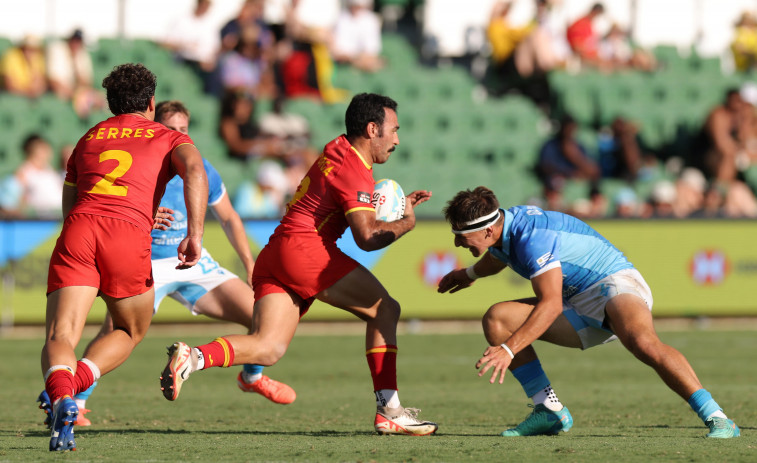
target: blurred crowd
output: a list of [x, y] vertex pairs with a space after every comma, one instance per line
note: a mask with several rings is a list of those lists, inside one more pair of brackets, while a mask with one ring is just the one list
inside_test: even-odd
[[594, 68], [606, 73], [625, 70], [655, 71], [657, 64], [653, 54], [633, 43], [627, 31], [620, 25], [611, 21], [611, 27], [603, 34], [599, 34], [594, 23], [605, 15], [605, 9], [602, 3], [594, 3], [586, 13], [568, 24], [560, 24], [553, 14], [555, 1], [547, 0], [535, 0], [535, 14], [527, 24], [514, 26], [510, 21], [509, 14], [514, 4], [514, 0], [498, 0], [493, 6], [486, 31], [491, 62], [488, 71], [488, 89], [496, 94], [516, 90], [531, 98], [549, 114], [552, 97], [546, 76], [549, 71], [567, 69], [574, 73], [583, 68]]
[[[555, 129], [534, 158], [535, 170], [544, 192], [532, 201], [550, 209], [565, 211], [587, 218], [628, 217], [757, 217], [757, 200], [745, 176], [757, 158], [757, 86], [730, 90], [706, 117], [687, 158], [664, 159], [644, 141], [635, 122], [618, 117], [605, 127], [597, 127], [594, 152], [577, 136], [582, 126], [569, 114], [555, 112], [548, 76], [551, 72], [589, 69], [609, 74], [630, 70], [652, 74], [660, 67], [652, 53], [636, 44], [627, 30], [609, 17], [602, 3], [591, 4], [583, 14], [564, 23], [555, 12], [562, 4], [555, 0], [494, 0], [482, 30], [485, 40], [474, 54], [486, 59], [485, 73], [469, 68], [492, 98], [514, 92], [529, 97], [553, 123]], [[335, 69], [348, 66], [368, 75], [392, 66], [382, 54], [382, 33], [396, 29], [399, 19], [412, 28], [408, 38], [418, 50], [428, 46], [428, 36], [419, 39], [420, 16], [413, 8], [424, 3], [363, 0], [243, 0], [237, 13], [220, 27], [212, 15], [214, 4], [212, 0], [196, 0], [190, 12], [174, 15], [157, 45], [170, 51], [176, 60], [196, 73], [205, 94], [218, 101], [219, 124], [217, 134], [225, 146], [228, 164], [254, 167], [255, 174], [231, 194], [234, 205], [245, 218], [277, 218], [321, 148], [314, 145], [308, 119], [287, 110], [287, 102], [298, 97], [326, 104], [345, 101], [350, 95], [332, 84]], [[1, 91], [35, 99], [49, 93], [70, 105], [81, 119], [107, 106], [94, 78], [92, 58], [79, 28], [63, 38], [45, 39], [29, 34], [0, 56]], [[25, 159], [13, 174], [0, 179], [0, 217], [55, 217], [59, 210], [59, 192], [71, 146], [52, 147], [42, 133], [31, 133], [19, 148]], [[735, 68], [746, 73], [757, 66], [757, 18], [747, 11], [736, 20], [731, 48]], [[532, 2], [533, 17], [526, 23], [511, 22], [511, 11], [516, 2]], [[565, 192], [576, 186], [586, 192], [577, 198]], [[426, 1], [427, 10], [441, 3]]]
[[[220, 118], [217, 134], [226, 146], [229, 163], [255, 164], [255, 178], [246, 180], [234, 194], [234, 203], [246, 218], [278, 218], [302, 177], [319, 153], [312, 145], [309, 124], [304, 117], [286, 111], [286, 100], [294, 98], [306, 98], [325, 103], [341, 102], [349, 98], [347, 92], [333, 87], [331, 80], [335, 65], [351, 66], [363, 72], [376, 72], [385, 65], [381, 56], [381, 21], [371, 0], [322, 1], [318, 0], [279, 1], [249, 0], [242, 2], [238, 13], [219, 29], [212, 13], [214, 3], [210, 0], [197, 0], [190, 12], [173, 18], [158, 45], [172, 52], [176, 60], [194, 71], [202, 82], [204, 92], [217, 99]], [[86, 46], [82, 30], [78, 29], [65, 38], [45, 40], [30, 34], [5, 51], [0, 59], [1, 91], [34, 99], [50, 93], [70, 104], [77, 115], [84, 120], [91, 113], [105, 108], [104, 94], [94, 86], [92, 57]], [[14, 174], [0, 180], [0, 215], [7, 217], [51, 217], [60, 209], [58, 190], [62, 188], [62, 177], [55, 173], [52, 148], [40, 133], [32, 133], [21, 148], [27, 158]], [[260, 100], [272, 101], [270, 112], [255, 111]], [[46, 180], [42, 186], [28, 179], [43, 174]], [[54, 197], [53, 205], [40, 199]]]
[[[537, 200], [549, 209], [565, 211], [586, 218], [679, 218], [694, 217], [757, 218], [757, 198], [746, 177], [753, 166], [757, 166], [757, 88], [747, 84], [743, 89], [728, 89], [721, 103], [712, 108], [695, 136], [687, 158], [672, 157], [662, 162], [658, 153], [644, 141], [634, 123], [619, 117], [600, 133], [596, 153], [591, 153], [577, 136], [578, 124], [570, 115], [562, 116], [554, 135], [540, 148], [535, 170], [543, 185], [543, 198]], [[565, 192], [574, 185], [582, 186], [589, 193], [572, 201], [566, 200]], [[615, 186], [610, 197], [601, 186], [609, 183]]]

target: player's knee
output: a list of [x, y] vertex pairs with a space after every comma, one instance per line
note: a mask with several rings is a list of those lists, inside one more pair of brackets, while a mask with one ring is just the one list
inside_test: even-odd
[[507, 337], [511, 334], [507, 328], [505, 322], [500, 315], [497, 304], [489, 308], [482, 319], [482, 327], [487, 340], [496, 340]]
[[141, 330], [134, 328], [118, 327], [114, 327], [113, 331], [119, 331], [123, 333], [130, 338], [134, 346], [135, 346], [142, 341], [146, 333], [146, 330]]
[[287, 350], [288, 345], [286, 343], [278, 342], [271, 342], [266, 344], [265, 348], [257, 352], [257, 358], [256, 363], [265, 366], [271, 366], [275, 364], [283, 357]]
[[401, 312], [401, 307], [398, 301], [390, 297], [385, 297], [380, 304], [377, 316], [390, 321], [397, 323], [399, 320]]

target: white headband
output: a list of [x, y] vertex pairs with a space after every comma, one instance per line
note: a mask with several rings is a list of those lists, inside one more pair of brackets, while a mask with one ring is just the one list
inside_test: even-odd
[[491, 213], [468, 222], [465, 221], [463, 229], [459, 230], [452, 229], [453, 234], [462, 234], [469, 233], [477, 231], [482, 230], [494, 224], [498, 220], [499, 216], [499, 209], [497, 209]]

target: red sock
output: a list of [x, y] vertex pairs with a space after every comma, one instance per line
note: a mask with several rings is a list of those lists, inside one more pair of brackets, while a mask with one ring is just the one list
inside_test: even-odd
[[74, 384], [74, 394], [77, 394], [89, 388], [95, 381], [93, 373], [88, 365], [80, 360], [77, 362], [76, 371], [73, 382]]
[[221, 337], [208, 344], [196, 347], [203, 354], [204, 360], [203, 370], [215, 366], [228, 367], [234, 364], [234, 351], [232, 346], [226, 339]]
[[59, 399], [65, 396], [70, 396], [71, 398], [74, 394], [74, 375], [68, 368], [60, 368], [62, 369], [57, 369], [50, 373], [45, 383], [45, 389], [50, 397], [51, 405]]
[[368, 363], [372, 377], [375, 391], [386, 389], [397, 390], [396, 368], [397, 346], [393, 345], [385, 345], [371, 348], [366, 353]]

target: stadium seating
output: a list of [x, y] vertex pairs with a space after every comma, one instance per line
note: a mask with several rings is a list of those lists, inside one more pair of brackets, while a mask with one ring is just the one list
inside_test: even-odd
[[[422, 64], [416, 47], [400, 34], [384, 33], [383, 50], [388, 66], [375, 74], [364, 73], [347, 66], [336, 65], [332, 84], [351, 93], [372, 92], [386, 94], [399, 101], [400, 145], [389, 164], [376, 167], [376, 175], [394, 178], [407, 190], [420, 188], [431, 189], [438, 198], [447, 199], [459, 189], [486, 184], [505, 195], [511, 205], [539, 195], [540, 187], [532, 172], [541, 144], [548, 138], [551, 125], [540, 109], [525, 97], [514, 95], [480, 99], [479, 83], [461, 66], [429, 67]], [[578, 136], [593, 157], [597, 154], [598, 131], [619, 115], [636, 122], [645, 141], [664, 156], [685, 155], [691, 135], [697, 130], [711, 107], [721, 101], [726, 89], [741, 85], [749, 76], [726, 76], [721, 72], [719, 60], [699, 57], [694, 52], [683, 57], [675, 47], [660, 46], [653, 49], [662, 69], [653, 73], [627, 71], [608, 75], [587, 69], [575, 75], [561, 70], [549, 74], [549, 82], [557, 101], [553, 116], [570, 112], [582, 126]], [[219, 112], [217, 100], [202, 93], [202, 82], [190, 68], [174, 60], [171, 53], [149, 40], [100, 39], [92, 53], [97, 83], [116, 65], [125, 62], [142, 62], [158, 75], [157, 99], [182, 99], [192, 111], [191, 135], [203, 154], [217, 166], [232, 194], [240, 182], [254, 175], [257, 164], [229, 160], [217, 132]], [[3, 94], [0, 98], [0, 122], [7, 131], [0, 143], [0, 173], [11, 171], [20, 161], [20, 142], [31, 132], [42, 132], [58, 150], [63, 144], [74, 143], [88, 127], [110, 114], [102, 112], [80, 121], [70, 106], [49, 95], [34, 101]], [[304, 98], [287, 101], [286, 111], [302, 114], [310, 123], [313, 145], [319, 148], [344, 130], [345, 102], [328, 105]], [[623, 186], [621, 182], [603, 182], [602, 190], [611, 195]], [[585, 185], [571, 185], [565, 196], [579, 196], [587, 192]], [[270, 102], [261, 101], [257, 109], [258, 116], [270, 107]], [[0, 51], [11, 44], [8, 39], [0, 39]], [[408, 0], [383, 2], [407, 6]], [[757, 174], [750, 173], [753, 185], [757, 183]], [[428, 214], [438, 216], [436, 209]]]

